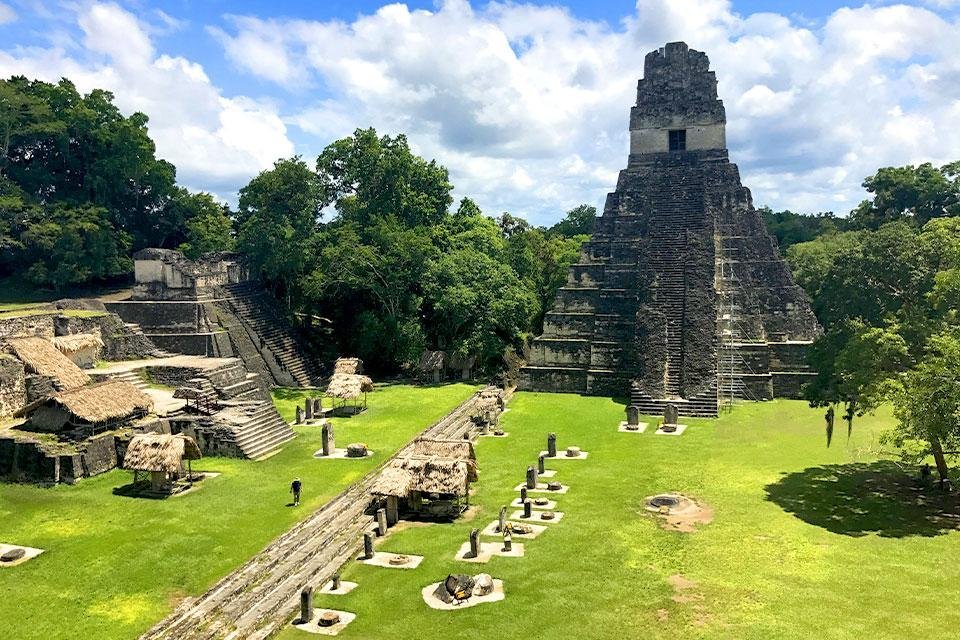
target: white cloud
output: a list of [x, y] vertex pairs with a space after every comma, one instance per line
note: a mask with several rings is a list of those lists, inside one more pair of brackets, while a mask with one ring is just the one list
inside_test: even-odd
[[8, 5], [4, 3], [0, 2], [0, 25], [14, 22], [17, 18], [17, 15], [13, 8]]
[[10, 52], [0, 51], [0, 76], [20, 74], [53, 82], [64, 76], [70, 78], [83, 93], [97, 87], [114, 91], [116, 102], [123, 112], [142, 111], [150, 117], [149, 129], [159, 156], [175, 163], [181, 183], [233, 198], [237, 188], [278, 158], [293, 155], [294, 149], [276, 106], [246, 97], [226, 97], [213, 85], [201, 65], [181, 57], [155, 54], [155, 47], [149, 36], [149, 27], [116, 4], [86, 5], [77, 15], [84, 49], [71, 55], [61, 48], [21, 48]]
[[[512, 210], [544, 223], [585, 199], [600, 205], [627, 157], [627, 117], [646, 52], [680, 38], [710, 55], [727, 109], [730, 150], [758, 202], [804, 210], [832, 209], [844, 214], [864, 196], [859, 182], [881, 165], [924, 161], [949, 162], [960, 147], [960, 134], [953, 124], [960, 99], [960, 66], [949, 43], [960, 41], [960, 27], [929, 10], [908, 6], [841, 8], [818, 28], [772, 12], [740, 17], [726, 0], [637, 0], [636, 11], [615, 28], [578, 19], [562, 8], [506, 3], [475, 10], [464, 0], [446, 0], [434, 11], [413, 11], [398, 3], [351, 22], [232, 18], [234, 33], [218, 32], [228, 57], [241, 69], [296, 90], [305, 78], [285, 70], [294, 69], [330, 89], [331, 95], [288, 120], [317, 138], [317, 146], [369, 124], [385, 133], [406, 132], [418, 151], [447, 165], [460, 193], [475, 197], [487, 211]], [[266, 70], [260, 47], [268, 47], [273, 64]]]

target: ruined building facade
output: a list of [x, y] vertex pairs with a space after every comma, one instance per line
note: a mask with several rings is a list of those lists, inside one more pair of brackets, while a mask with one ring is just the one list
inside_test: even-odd
[[685, 415], [714, 415], [724, 398], [764, 399], [776, 396], [795, 396], [811, 374], [805, 363], [805, 348], [820, 331], [806, 295], [795, 283], [740, 178], [737, 166], [729, 161], [725, 136], [725, 112], [707, 56], [679, 42], [648, 54], [630, 119], [630, 156], [590, 240], [583, 245], [580, 261], [571, 266], [566, 285], [559, 290], [553, 310], [546, 315], [543, 335], [533, 341], [521, 377], [520, 388], [629, 397], [645, 413], [659, 413], [667, 403], [675, 403]]

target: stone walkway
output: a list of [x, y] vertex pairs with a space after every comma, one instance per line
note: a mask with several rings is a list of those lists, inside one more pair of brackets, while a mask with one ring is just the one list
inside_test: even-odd
[[[141, 636], [141, 640], [160, 640], [265, 639], [290, 620], [299, 606], [299, 593], [307, 585], [319, 586], [329, 580], [347, 562], [359, 555], [363, 534], [375, 528], [374, 518], [366, 513], [372, 499], [369, 490], [389, 460], [274, 541], [250, 561], [221, 580], [199, 598], [185, 600], [172, 614]], [[475, 394], [417, 437], [464, 439], [464, 434], [476, 435], [471, 417], [480, 394]], [[411, 441], [393, 457], [401, 456], [413, 445]]]

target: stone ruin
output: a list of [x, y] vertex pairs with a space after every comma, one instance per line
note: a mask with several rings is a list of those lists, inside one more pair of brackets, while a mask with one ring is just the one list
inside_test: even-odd
[[677, 41], [647, 55], [630, 120], [630, 156], [591, 239], [583, 245], [580, 260], [569, 268], [567, 283], [558, 291], [553, 310], [546, 315], [543, 335], [533, 341], [520, 375], [519, 388], [598, 395], [627, 395], [643, 414], [660, 415], [667, 403], [675, 403], [682, 415], [716, 416], [720, 399], [763, 399], [799, 396], [801, 385], [813, 375], [805, 363], [805, 350], [820, 331], [806, 295], [795, 283], [740, 178], [737, 166], [729, 161], [725, 136], [725, 109], [717, 94], [717, 80], [706, 55]]
[[296, 328], [290, 325], [278, 310], [276, 301], [250, 274], [240, 254], [225, 252], [207, 254], [192, 261], [176, 250], [149, 248], [134, 253], [135, 285], [130, 299], [105, 302], [106, 308], [138, 327], [158, 346], [169, 351], [183, 354], [241, 358], [248, 369], [258, 374], [263, 384], [294, 387], [318, 386], [323, 378], [316, 360], [305, 356], [309, 352]]

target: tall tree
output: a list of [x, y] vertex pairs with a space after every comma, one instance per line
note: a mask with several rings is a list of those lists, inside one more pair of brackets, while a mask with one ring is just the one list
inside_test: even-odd
[[960, 161], [937, 168], [928, 162], [918, 166], [888, 167], [882, 168], [864, 181], [863, 185], [869, 193], [873, 193], [873, 199], [863, 201], [851, 214], [852, 222], [862, 228], [876, 229], [888, 222], [908, 220], [920, 227], [933, 218], [960, 216]]
[[252, 266], [290, 300], [290, 296], [299, 289], [299, 281], [306, 272], [309, 262], [309, 248], [322, 213], [322, 203], [316, 177], [307, 164], [299, 156], [277, 161], [273, 168], [260, 173], [241, 189], [237, 216], [238, 228], [237, 247], [248, 255]]
[[596, 207], [586, 204], [581, 204], [566, 212], [565, 216], [562, 220], [550, 227], [549, 233], [564, 236], [570, 238], [579, 236], [592, 234], [596, 223], [597, 211]]
[[929, 455], [933, 456], [941, 479], [950, 478], [945, 451], [960, 449], [960, 327], [955, 326], [931, 338], [924, 358], [898, 380], [892, 394], [898, 426], [884, 438], [899, 447], [906, 457], [918, 461]]
[[447, 214], [452, 200], [450, 193], [452, 189], [446, 169], [433, 161], [427, 161], [411, 152], [405, 135], [379, 137], [374, 129], [357, 129], [353, 136], [339, 140], [326, 147], [317, 160], [317, 173], [324, 204], [335, 206], [341, 218], [357, 223], [362, 227], [372, 224], [376, 218], [395, 217], [404, 228], [427, 227], [440, 223]]

